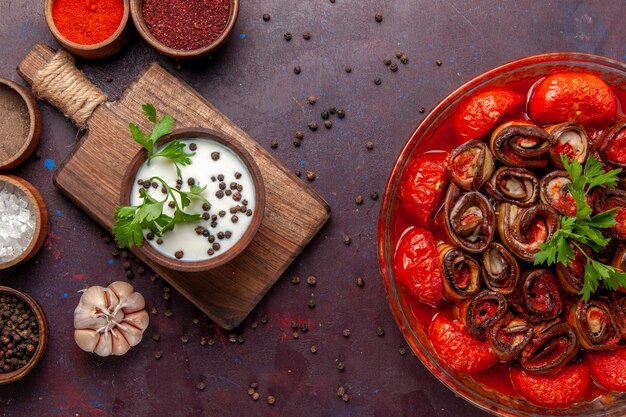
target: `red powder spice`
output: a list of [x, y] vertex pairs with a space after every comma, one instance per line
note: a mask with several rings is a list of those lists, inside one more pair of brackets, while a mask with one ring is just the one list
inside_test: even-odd
[[227, 24], [230, 12], [230, 0], [143, 0], [142, 9], [144, 20], [153, 36], [164, 45], [174, 49], [183, 50], [192, 50], [208, 46], [224, 32]]
[[119, 28], [124, 12], [123, 0], [54, 0], [52, 7], [52, 15], [54, 23], [59, 32], [67, 39], [73, 42], [84, 45], [92, 45], [103, 41], [109, 38]]

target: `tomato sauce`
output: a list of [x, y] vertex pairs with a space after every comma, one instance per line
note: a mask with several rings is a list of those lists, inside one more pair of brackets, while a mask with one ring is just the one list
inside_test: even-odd
[[[449, 318], [458, 319], [457, 307], [451, 302], [442, 302], [438, 308], [433, 308], [416, 301], [400, 288], [398, 293], [405, 310], [421, 329], [414, 329], [428, 334], [430, 324], [435, 314], [443, 314]], [[503, 394], [519, 398], [511, 382], [509, 375], [510, 366], [519, 366], [515, 360], [509, 363], [498, 363], [487, 370], [471, 375], [475, 381], [490, 390], [494, 390]], [[458, 137], [453, 131], [451, 119], [439, 127], [430, 140], [418, 146], [409, 159], [419, 158], [423, 153], [433, 151], [450, 151], [467, 141]], [[399, 207], [397, 200], [392, 205], [392, 229], [390, 233], [394, 248], [405, 229], [414, 225]], [[543, 77], [534, 77], [511, 83], [505, 86], [525, 97], [529, 96], [532, 89]], [[431, 230], [436, 241], [447, 241], [443, 226], [441, 210], [443, 201], [436, 211], [434, 225]], [[609, 392], [591, 382], [583, 400], [590, 401]], [[514, 120], [530, 120], [524, 108], [515, 113], [505, 115], [498, 121], [497, 125]], [[626, 91], [613, 89], [618, 98], [618, 120], [626, 120], [622, 103], [626, 103]], [[590, 141], [594, 143], [608, 126], [592, 127], [586, 126]], [[542, 233], [546, 230], [534, 230], [535, 233]], [[578, 362], [582, 355], [573, 361]]]

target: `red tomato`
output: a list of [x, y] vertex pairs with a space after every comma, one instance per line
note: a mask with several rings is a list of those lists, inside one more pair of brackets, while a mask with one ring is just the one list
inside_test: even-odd
[[394, 266], [398, 280], [407, 290], [421, 302], [436, 307], [443, 297], [442, 272], [433, 236], [429, 231], [421, 228], [410, 228], [400, 237], [394, 258]]
[[590, 369], [593, 380], [599, 385], [609, 390], [620, 391], [626, 391], [626, 348], [614, 351], [607, 350], [597, 351], [589, 351], [585, 352], [585, 361]]
[[510, 368], [510, 376], [513, 386], [520, 395], [528, 401], [540, 406], [551, 408], [562, 408], [567, 407], [575, 402], [583, 399], [590, 383], [590, 372], [586, 365], [582, 364], [568, 364], [557, 373], [553, 374], [545, 375], [528, 372], [520, 368]]
[[448, 153], [444, 152], [437, 152], [435, 153], [425, 153], [411, 163], [406, 169], [399, 187], [400, 203], [403, 211], [414, 224], [420, 226], [428, 226], [432, 224], [434, 212], [444, 193], [448, 180], [445, 164]]
[[507, 88], [501, 87], [494, 87], [482, 91], [462, 101], [455, 113], [453, 119], [453, 127], [456, 133], [464, 140], [478, 139], [489, 133], [495, 126], [501, 116], [514, 110], [520, 106], [524, 101], [524, 97], [517, 93]]
[[551, 75], [542, 80], [535, 88], [530, 99], [528, 108], [531, 119], [541, 124], [552, 124], [568, 121], [579, 122], [585, 125], [605, 125], [614, 121], [617, 114], [617, 98], [609, 86], [600, 78], [592, 74], [573, 72], [564, 72]]
[[483, 342], [471, 336], [463, 324], [457, 321], [453, 321], [439, 313], [434, 318], [430, 326], [429, 335], [432, 344], [441, 360], [450, 367], [460, 372], [473, 373], [482, 371], [493, 365], [497, 360], [487, 342]]

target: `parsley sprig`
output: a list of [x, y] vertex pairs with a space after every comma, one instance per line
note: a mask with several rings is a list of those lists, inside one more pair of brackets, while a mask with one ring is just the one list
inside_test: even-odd
[[605, 238], [601, 231], [616, 224], [615, 217], [616, 209], [611, 209], [592, 216], [592, 211], [587, 201], [587, 196], [594, 187], [612, 188], [616, 186], [621, 168], [605, 172], [602, 163], [591, 154], [583, 166], [575, 159], [570, 163], [566, 155], [561, 155], [562, 162], [571, 179], [569, 190], [576, 204], [576, 217], [560, 216], [560, 229], [556, 231], [551, 240], [543, 243], [539, 247], [540, 251], [535, 255], [534, 264], [537, 265], [545, 263], [549, 266], [560, 263], [566, 266], [575, 256], [573, 247], [579, 250], [587, 259], [584, 269], [584, 285], [579, 293], [586, 302], [598, 288], [601, 282], [609, 290], [615, 290], [619, 286], [626, 286], [626, 273], [612, 266], [604, 264], [592, 258], [581, 245], [585, 245], [595, 252], [600, 252], [609, 244], [610, 238]]
[[[149, 190], [141, 189], [140, 196], [143, 200], [140, 205], [130, 206], [117, 206], [115, 213], [115, 223], [112, 229], [116, 241], [120, 247], [141, 246], [143, 238], [143, 230], [148, 229], [157, 236], [161, 236], [166, 232], [173, 229], [176, 224], [201, 221], [203, 217], [199, 214], [188, 213], [184, 211], [195, 200], [209, 203], [201, 194], [207, 188], [196, 185], [191, 186], [190, 191], [183, 191], [170, 187], [160, 176], [151, 177], [149, 182], [158, 181], [168, 192], [163, 200], [158, 200], [149, 195]], [[163, 213], [164, 205], [170, 197], [174, 201], [175, 210], [172, 216]]]
[[173, 140], [169, 142], [161, 148], [155, 149], [156, 142], [162, 137], [172, 132], [174, 122], [172, 116], [166, 115], [159, 119], [155, 107], [149, 103], [144, 103], [142, 107], [144, 114], [154, 125], [153, 129], [150, 134], [146, 134], [135, 124], [131, 122], [129, 126], [133, 139], [147, 150], [148, 154], [147, 164], [149, 165], [152, 159], [159, 157], [164, 157], [170, 159], [175, 165], [178, 177], [181, 178], [181, 171], [179, 165], [189, 165], [191, 161], [190, 157], [196, 153], [188, 153], [184, 151], [186, 145], [178, 140]]

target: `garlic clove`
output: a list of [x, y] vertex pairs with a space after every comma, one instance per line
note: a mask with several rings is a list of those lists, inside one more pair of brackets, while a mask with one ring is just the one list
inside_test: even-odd
[[113, 311], [115, 308], [119, 303], [119, 298], [115, 292], [109, 288], [107, 287], [105, 290], [105, 296], [107, 300], [107, 307], [109, 311]]
[[93, 352], [100, 338], [100, 335], [97, 331], [89, 329], [77, 329], [74, 333], [74, 337], [75, 341], [79, 347], [83, 350], [87, 352]]
[[142, 340], [143, 331], [136, 327], [130, 324], [126, 323], [120, 323], [117, 328], [122, 334], [126, 339], [131, 347], [136, 345]]
[[99, 313], [95, 313], [91, 310], [85, 308], [79, 304], [75, 310], [74, 315], [74, 327], [77, 329], [85, 329], [98, 330], [107, 325], [107, 318]]
[[77, 309], [82, 309], [91, 311], [96, 313], [107, 308], [108, 299], [105, 294], [107, 289], [99, 286], [92, 286], [83, 291]]
[[112, 338], [112, 348], [111, 355], [122, 355], [126, 353], [130, 350], [130, 346], [128, 342], [124, 336], [120, 332], [115, 330], [111, 330]]
[[143, 333], [147, 327], [149, 323], [149, 316], [146, 309], [125, 315], [123, 322], [131, 325], [139, 329]]
[[102, 333], [96, 346], [94, 350], [95, 353], [103, 357], [110, 356], [112, 351], [112, 337], [110, 331], [106, 331]]
[[145, 298], [139, 293], [135, 292], [122, 299], [120, 303], [120, 307], [126, 315], [127, 314], [139, 311], [145, 309]]
[[130, 295], [134, 292], [132, 285], [122, 281], [117, 281], [112, 283], [107, 287], [115, 293], [120, 300], [124, 299]]

